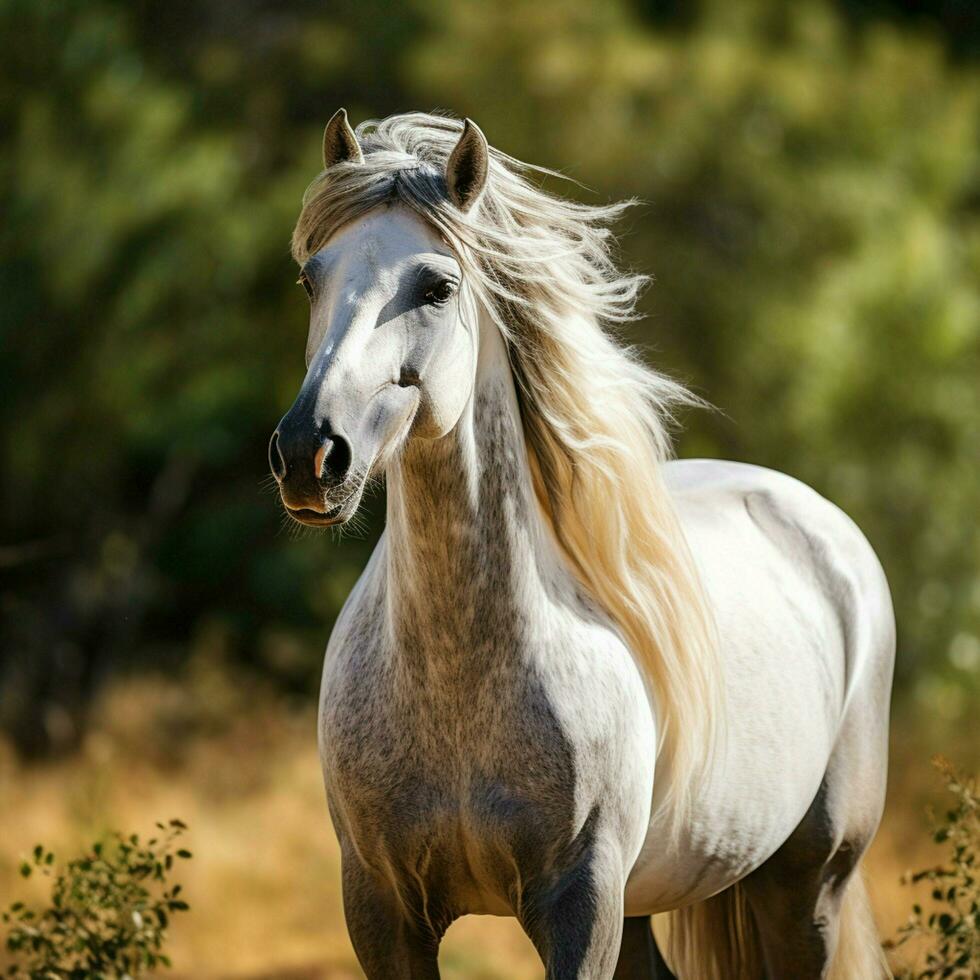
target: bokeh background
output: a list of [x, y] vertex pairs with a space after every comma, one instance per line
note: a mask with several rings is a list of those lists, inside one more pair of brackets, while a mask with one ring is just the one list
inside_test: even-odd
[[[940, 749], [966, 770], [980, 766], [980, 12], [973, 0], [801, 0], [497, 0], [324, 0], [0, 1], [0, 372], [0, 901], [30, 892], [14, 869], [36, 839], [68, 851], [109, 826], [145, 832], [156, 818], [179, 816], [191, 824], [196, 858], [184, 875], [194, 912], [174, 928], [175, 975], [189, 977], [359, 977], [340, 914], [337, 860], [316, 764], [314, 710], [322, 654], [331, 624], [378, 536], [384, 503], [374, 499], [362, 537], [294, 533], [264, 482], [267, 438], [302, 379], [307, 303], [289, 259], [288, 239], [304, 188], [318, 170], [322, 124], [342, 104], [354, 119], [437, 107], [475, 118], [496, 147], [581, 180], [552, 188], [591, 202], [634, 196], [644, 202], [621, 227], [624, 261], [656, 276], [631, 337], [718, 408], [687, 415], [679, 452], [763, 463], [803, 478], [846, 509], [870, 536], [892, 582], [901, 634], [893, 722], [893, 769], [887, 815], [869, 862], [882, 931], [893, 932], [912, 902], [897, 878], [907, 865], [932, 861], [923, 807], [939, 790], [927, 760]], [[540, 977], [531, 949], [512, 923], [472, 919], [451, 929], [444, 958], [447, 977]]]

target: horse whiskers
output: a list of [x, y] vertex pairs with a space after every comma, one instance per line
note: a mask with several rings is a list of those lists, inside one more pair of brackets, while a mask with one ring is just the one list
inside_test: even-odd
[[270, 473], [258, 480], [258, 486], [261, 492], [266, 492], [278, 494], [279, 490], [279, 484], [275, 477]]

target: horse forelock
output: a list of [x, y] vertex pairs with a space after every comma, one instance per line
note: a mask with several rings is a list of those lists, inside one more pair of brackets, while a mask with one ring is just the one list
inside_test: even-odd
[[670, 426], [677, 407], [699, 403], [684, 387], [651, 368], [612, 335], [609, 327], [635, 318], [637, 299], [647, 277], [619, 269], [610, 226], [633, 202], [591, 206], [551, 195], [532, 182], [534, 175], [553, 174], [491, 148], [487, 184], [477, 204], [464, 214], [449, 201], [445, 166], [462, 130], [462, 122], [445, 116], [411, 113], [363, 123], [356, 128], [364, 162], [343, 162], [320, 174], [307, 190], [292, 241], [293, 256], [301, 263], [321, 248], [338, 228], [378, 207], [401, 202], [431, 224], [456, 252], [469, 284], [506, 339], [519, 399], [533, 481], [541, 507], [576, 576], [621, 630], [656, 699], [664, 771], [670, 783], [663, 798], [679, 829], [695, 786], [709, 774], [724, 715], [722, 680], [712, 615], [661, 476], [661, 465], [671, 454]]

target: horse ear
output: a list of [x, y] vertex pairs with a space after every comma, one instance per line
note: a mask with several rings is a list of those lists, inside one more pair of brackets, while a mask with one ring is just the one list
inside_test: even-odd
[[330, 119], [325, 129], [323, 139], [323, 158], [324, 168], [328, 169], [341, 162], [363, 163], [363, 155], [355, 134], [348, 121], [346, 109], [340, 108]]
[[464, 122], [463, 131], [447, 162], [446, 178], [450, 199], [463, 212], [469, 211], [480, 197], [487, 181], [489, 162], [489, 149], [485, 136], [476, 124], [468, 118]]

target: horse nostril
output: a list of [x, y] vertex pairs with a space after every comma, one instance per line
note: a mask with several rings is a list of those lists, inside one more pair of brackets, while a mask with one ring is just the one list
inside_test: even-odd
[[279, 432], [277, 429], [273, 434], [270, 440], [268, 450], [268, 454], [270, 469], [276, 480], [281, 482], [285, 478], [286, 472], [286, 464], [279, 446]]
[[347, 475], [351, 461], [351, 451], [348, 443], [342, 436], [334, 435], [325, 441], [316, 454], [314, 460], [314, 474], [317, 479], [328, 479], [332, 482], [342, 482]]

